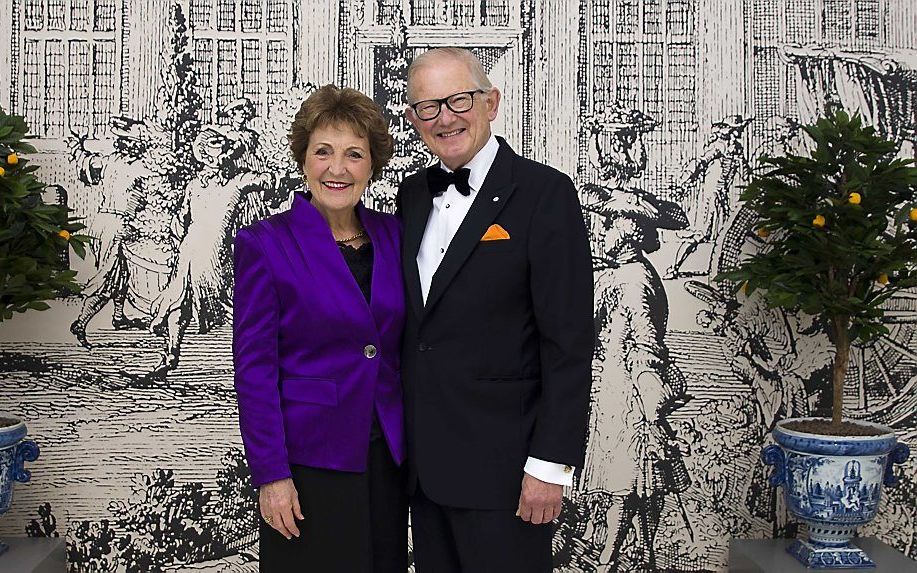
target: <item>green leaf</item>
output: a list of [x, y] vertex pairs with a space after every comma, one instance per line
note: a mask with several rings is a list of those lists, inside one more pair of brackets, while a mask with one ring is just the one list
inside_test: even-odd
[[75, 242], [71, 241], [70, 246], [80, 259], [85, 259], [86, 250], [83, 244], [79, 242]]
[[11, 145], [16, 150], [21, 153], [28, 154], [33, 154], [37, 153], [37, 149], [30, 144], [23, 142], [18, 142]]

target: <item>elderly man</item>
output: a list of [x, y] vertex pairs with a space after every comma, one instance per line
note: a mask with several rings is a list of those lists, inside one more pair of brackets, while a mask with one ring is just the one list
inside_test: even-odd
[[419, 573], [550, 572], [552, 523], [560, 511], [563, 486], [572, 484], [574, 468], [582, 465], [591, 379], [590, 364], [594, 340], [592, 275], [590, 249], [578, 197], [570, 178], [554, 169], [518, 156], [503, 139], [493, 136], [490, 124], [497, 116], [502, 93], [491, 84], [474, 54], [463, 49], [434, 49], [415, 58], [408, 71], [408, 118], [440, 163], [405, 179], [398, 192], [399, 209], [404, 221], [403, 267], [409, 300], [402, 361], [415, 558]]

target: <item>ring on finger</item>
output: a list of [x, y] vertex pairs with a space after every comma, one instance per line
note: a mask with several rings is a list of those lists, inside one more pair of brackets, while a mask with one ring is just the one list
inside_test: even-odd
[[272, 522], [273, 520], [271, 516], [266, 516], [265, 515], [264, 520], [268, 525], [272, 525]]

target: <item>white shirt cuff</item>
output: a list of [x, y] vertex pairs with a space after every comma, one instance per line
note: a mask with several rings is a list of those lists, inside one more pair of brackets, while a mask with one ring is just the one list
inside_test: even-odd
[[569, 487], [573, 484], [574, 467], [546, 461], [531, 457], [528, 457], [524, 469], [525, 473], [540, 480], [545, 482]]

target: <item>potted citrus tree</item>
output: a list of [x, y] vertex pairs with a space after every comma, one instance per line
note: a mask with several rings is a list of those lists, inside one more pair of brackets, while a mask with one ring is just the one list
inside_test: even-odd
[[[85, 227], [73, 217], [66, 206], [46, 203], [43, 198], [46, 188], [34, 175], [39, 166], [31, 165], [25, 155], [35, 152], [35, 148], [25, 141], [28, 129], [23, 117], [7, 114], [0, 108], [0, 322], [11, 319], [15, 313], [49, 309], [48, 301], [65, 291], [78, 292], [80, 287], [75, 278], [75, 272], [67, 268], [64, 255], [70, 246], [79, 257], [84, 257], [87, 237], [77, 234]], [[24, 421], [10, 413], [0, 412], [0, 516], [8, 510], [14, 481], [27, 482], [31, 476], [24, 466], [24, 462], [37, 460], [39, 450], [35, 442], [25, 440], [27, 429]], [[0, 542], [0, 554], [7, 548]]]
[[883, 485], [894, 485], [892, 465], [905, 462], [910, 452], [889, 427], [844, 418], [844, 389], [852, 341], [867, 341], [889, 332], [883, 321], [889, 299], [900, 292], [917, 286], [917, 170], [909, 160], [895, 159], [897, 144], [881, 136], [857, 114], [832, 109], [813, 124], [802, 128], [811, 140], [810, 154], [761, 158], [761, 167], [741, 195], [741, 201], [759, 217], [755, 231], [764, 241], [764, 247], [715, 279], [731, 281], [748, 296], [762, 296], [770, 307], [822, 317], [836, 351], [832, 371], [832, 419], [808, 418], [781, 420], [772, 432], [776, 444], [766, 447], [762, 455], [765, 463], [775, 466], [771, 482], [783, 487], [789, 512], [808, 525], [809, 540], [796, 540], [789, 549], [805, 566], [821, 568], [856, 568], [873, 566], [868, 556], [850, 542], [859, 526], [875, 518]]

